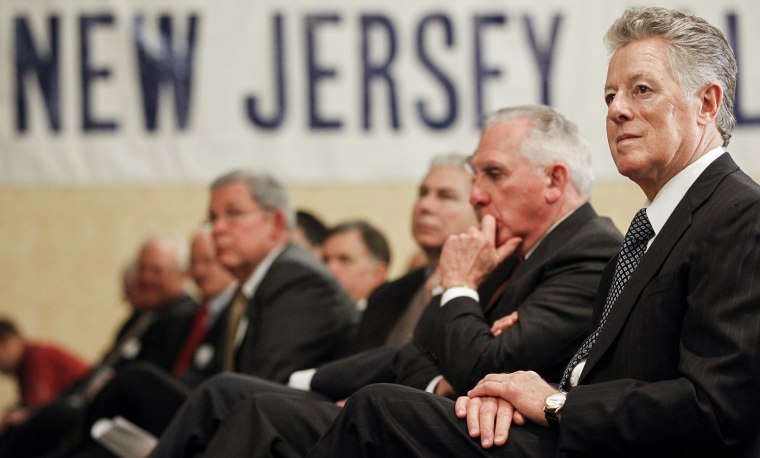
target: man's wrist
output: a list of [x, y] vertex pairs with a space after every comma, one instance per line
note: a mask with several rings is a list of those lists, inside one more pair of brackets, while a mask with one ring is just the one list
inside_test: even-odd
[[546, 399], [544, 409], [545, 418], [550, 428], [556, 431], [559, 427], [561, 415], [561, 411], [565, 404], [567, 396], [566, 392], [560, 390], [549, 395]]
[[441, 307], [445, 306], [448, 302], [456, 298], [461, 297], [469, 297], [479, 303], [479, 296], [476, 290], [473, 288], [465, 286], [455, 286], [448, 288], [443, 292], [440, 305]]

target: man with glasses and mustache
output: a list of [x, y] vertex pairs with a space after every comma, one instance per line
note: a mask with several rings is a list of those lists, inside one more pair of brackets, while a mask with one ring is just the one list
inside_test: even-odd
[[211, 186], [208, 223], [220, 263], [232, 273], [241, 285], [238, 295], [211, 332], [224, 333], [226, 343], [219, 348], [207, 348], [209, 362], [204, 371], [210, 375], [224, 370], [244, 373], [283, 383], [296, 370], [315, 366], [332, 358], [339, 352], [349, 337], [353, 320], [354, 307], [351, 299], [320, 262], [303, 249], [288, 242], [291, 229], [294, 225], [294, 214], [285, 188], [270, 175], [245, 171], [234, 171], [215, 180]]

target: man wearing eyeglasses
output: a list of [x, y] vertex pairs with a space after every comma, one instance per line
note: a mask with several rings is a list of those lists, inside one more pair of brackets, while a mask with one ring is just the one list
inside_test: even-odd
[[273, 381], [284, 382], [293, 371], [314, 366], [331, 359], [348, 338], [354, 313], [353, 302], [322, 264], [302, 248], [288, 243], [290, 230], [294, 225], [294, 214], [285, 188], [269, 175], [244, 171], [233, 171], [215, 180], [211, 186], [208, 223], [220, 263], [234, 275], [242, 286], [237, 297], [211, 330], [204, 346], [200, 347], [194, 363], [196, 372], [208, 375], [227, 370], [254, 375]]

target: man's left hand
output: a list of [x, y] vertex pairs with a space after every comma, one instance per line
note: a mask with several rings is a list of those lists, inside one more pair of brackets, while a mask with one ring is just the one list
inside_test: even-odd
[[546, 397], [558, 390], [542, 379], [535, 371], [518, 371], [513, 373], [503, 374], [489, 374], [479, 382], [473, 389], [468, 392], [468, 397], [472, 398], [479, 397], [497, 397], [508, 401], [527, 420], [543, 426], [548, 426], [543, 409], [545, 405]]

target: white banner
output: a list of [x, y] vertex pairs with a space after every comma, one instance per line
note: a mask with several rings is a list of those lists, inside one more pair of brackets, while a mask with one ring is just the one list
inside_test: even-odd
[[[0, 10], [0, 184], [204, 183], [230, 168], [253, 167], [270, 170], [287, 182], [311, 183], [417, 181], [432, 154], [447, 152], [470, 153], [476, 145], [480, 115], [504, 106], [529, 103], [549, 103], [576, 121], [592, 145], [598, 179], [619, 179], [609, 156], [604, 129], [605, 108], [602, 95], [608, 57], [601, 41], [604, 32], [625, 7], [640, 3], [597, 0], [552, 1], [442, 0], [284, 1], [272, 0], [2, 0]], [[746, 171], [760, 175], [760, 160], [753, 153], [760, 140], [760, 8], [754, 0], [677, 2], [660, 0], [661, 6], [685, 6], [725, 31], [736, 50], [740, 66], [736, 130], [729, 149]]]

